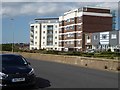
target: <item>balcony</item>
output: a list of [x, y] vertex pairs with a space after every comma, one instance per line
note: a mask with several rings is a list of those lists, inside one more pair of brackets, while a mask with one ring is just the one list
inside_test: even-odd
[[34, 37], [34, 35], [32, 34], [29, 36]]
[[53, 30], [53, 25], [48, 25], [47, 28], [47, 30]]
[[30, 40], [30, 45], [33, 45], [34, 43], [34, 41], [32, 40]]
[[48, 38], [47, 41], [53, 41], [53, 38]]

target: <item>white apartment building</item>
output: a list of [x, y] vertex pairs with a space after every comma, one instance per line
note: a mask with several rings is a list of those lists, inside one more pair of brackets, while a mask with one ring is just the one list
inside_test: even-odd
[[38, 18], [40, 19], [35, 19], [36, 22], [32, 24], [30, 24], [30, 50], [39, 49], [55, 50], [58, 50], [58, 46], [59, 42], [58, 44], [59, 38], [59, 22], [58, 20], [60, 19], [56, 18]]

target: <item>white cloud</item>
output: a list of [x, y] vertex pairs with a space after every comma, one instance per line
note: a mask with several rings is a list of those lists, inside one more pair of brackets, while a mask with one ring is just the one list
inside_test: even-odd
[[102, 3], [98, 5], [102, 7], [107, 7], [111, 9], [112, 10], [117, 10], [118, 8], [118, 3], [116, 2], [111, 2], [107, 3]]
[[[104, 3], [106, 2], [98, 2], [100, 3], [96, 2], [65, 2], [57, 3], [59, 2], [54, 3], [50, 2], [38, 2], [40, 3], [36, 2], [4, 2], [2, 5], [2, 14], [6, 14], [10, 16], [23, 15], [34, 15], [38, 16], [36, 15], [41, 16], [58, 16], [69, 10], [82, 7], [87, 5], [91, 5], [94, 6], [98, 5], [102, 7], [110, 7], [112, 9], [117, 9], [118, 7], [117, 8], [117, 3], [108, 2]], [[19, 0], [22, 1], [24, 0]]]
[[3, 2], [118, 2], [120, 0], [78, 0], [80, 1], [76, 0], [3, 0]]

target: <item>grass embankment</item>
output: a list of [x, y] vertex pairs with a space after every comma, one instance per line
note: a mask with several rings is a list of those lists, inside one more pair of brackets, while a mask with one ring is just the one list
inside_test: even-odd
[[[61, 51], [47, 50], [33, 50], [29, 51], [23, 51], [25, 52], [34, 53], [47, 54], [61, 55], [65, 55], [76, 56], [88, 57], [99, 58], [109, 59], [113, 59], [120, 60], [120, 53], [116, 52], [112, 52], [108, 51], [100, 52], [89, 53], [81, 52], [72, 51], [66, 52]], [[21, 52], [23, 52], [22, 50]]]

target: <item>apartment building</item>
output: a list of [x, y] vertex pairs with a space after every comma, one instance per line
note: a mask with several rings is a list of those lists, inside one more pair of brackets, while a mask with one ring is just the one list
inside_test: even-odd
[[105, 50], [112, 49], [110, 50], [114, 51], [114, 49], [118, 47], [120, 44], [120, 30], [113, 30], [115, 31], [103, 32], [93, 33], [92, 38], [92, 48], [98, 50]]
[[39, 49], [55, 50], [58, 50], [58, 44], [59, 36], [58, 38], [59, 34], [59, 19], [57, 18], [37, 18], [39, 19], [35, 19], [35, 23], [31, 24], [30, 25], [30, 50]]
[[112, 31], [112, 14], [110, 13], [110, 9], [108, 8], [92, 7], [82, 7], [84, 8], [79, 8], [74, 10], [70, 10], [70, 11], [64, 13], [64, 15], [59, 17], [59, 50], [62, 51], [83, 51], [87, 49], [92, 48], [92, 33], [99, 32]]

